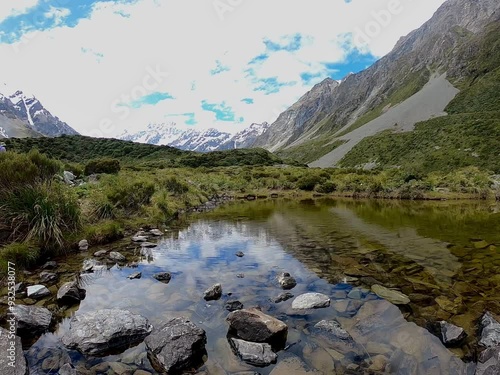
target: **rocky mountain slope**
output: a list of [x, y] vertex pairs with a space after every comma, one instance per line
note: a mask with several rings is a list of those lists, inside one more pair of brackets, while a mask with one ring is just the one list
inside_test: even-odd
[[234, 135], [211, 128], [206, 130], [188, 129], [179, 127], [174, 123], [167, 124], [149, 124], [146, 129], [135, 133], [130, 133], [126, 131], [116, 138], [125, 140], [156, 145], [166, 145], [183, 150], [202, 152], [206, 152], [250, 147], [254, 143], [255, 139], [259, 136], [269, 127], [269, 123], [257, 124], [253, 124], [249, 127], [239, 132]]
[[[17, 91], [10, 95], [5, 95], [0, 92], [0, 137], [38, 137], [42, 136], [55, 137], [65, 134], [70, 135], [79, 134], [67, 124], [51, 114], [42, 104], [37, 98], [31, 95], [26, 95], [21, 91]], [[4, 88], [0, 84], [0, 89]]]
[[[433, 76], [447, 80], [443, 74], [448, 73], [448, 77], [457, 87], [466, 75], [462, 70], [474, 53], [465, 51], [461, 48], [492, 23], [499, 11], [500, 3], [495, 0], [449, 0], [438, 9], [432, 18], [421, 27], [400, 39], [392, 51], [369, 68], [359, 73], [350, 75], [337, 86], [328, 79], [317, 85], [313, 89], [279, 117], [263, 135], [256, 140], [255, 145], [279, 152], [282, 156], [302, 154], [299, 150], [314, 148], [318, 153], [308, 153], [308, 160], [300, 160], [309, 163], [321, 159], [312, 165], [325, 167], [334, 165], [366, 136], [385, 129], [390, 129], [407, 117], [407, 111], [398, 111], [402, 114], [396, 117], [394, 109], [423, 89]], [[426, 112], [426, 116], [414, 116], [415, 122], [405, 124], [400, 130], [410, 131], [417, 121], [421, 121], [444, 114], [443, 110], [453, 98], [453, 89], [449, 87], [449, 93], [441, 104], [430, 112], [426, 103], [417, 100], [412, 102], [414, 112]], [[442, 85], [432, 85], [438, 90], [426, 93], [435, 97], [439, 96]], [[392, 114], [383, 119], [382, 116], [392, 110]], [[364, 129], [360, 130], [351, 137], [352, 133], [365, 125]], [[377, 118], [379, 123], [369, 123]], [[326, 154], [331, 157], [319, 159]], [[315, 98], [312, 104], [308, 97]]]

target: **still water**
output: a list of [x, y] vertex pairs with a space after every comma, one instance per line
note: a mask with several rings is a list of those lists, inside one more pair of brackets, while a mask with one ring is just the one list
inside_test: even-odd
[[[255, 371], [264, 375], [293, 374], [285, 367], [275, 368], [289, 357], [298, 357], [307, 370], [327, 374], [364, 374], [375, 356], [384, 356], [392, 373], [452, 374], [467, 373], [463, 363], [474, 359], [477, 339], [477, 320], [486, 309], [500, 315], [500, 206], [491, 202], [422, 202], [316, 200], [298, 202], [277, 200], [271, 201], [233, 203], [212, 212], [189, 217], [189, 221], [167, 231], [164, 237], [158, 238], [158, 247], [144, 251], [127, 239], [103, 249], [119, 251], [127, 257], [127, 262], [108, 266], [108, 270], [83, 276], [87, 295], [80, 305], [64, 312], [65, 317], [52, 332], [44, 335], [26, 350], [32, 373], [47, 373], [48, 365], [69, 360], [92, 373], [132, 373], [140, 369], [155, 373], [146, 357], [143, 343], [120, 354], [103, 358], [85, 358], [75, 351], [66, 351], [59, 340], [69, 326], [69, 316], [107, 308], [124, 309], [147, 317], [153, 325], [158, 325], [168, 317], [185, 316], [206, 331], [208, 340], [205, 364], [197, 370], [209, 374], [235, 374], [245, 371]], [[239, 300], [245, 308], [259, 306], [264, 312], [285, 322], [289, 328], [287, 348], [278, 353], [278, 364], [263, 368], [256, 368], [241, 361], [232, 351], [228, 342], [225, 303], [229, 300]], [[272, 302], [282, 291], [275, 277], [282, 272], [289, 272], [298, 282], [291, 291], [295, 296], [312, 291], [326, 294], [333, 300], [330, 307], [303, 314], [291, 310], [291, 300], [279, 303]], [[313, 325], [321, 320], [336, 318], [363, 348], [363, 353], [355, 357], [332, 348], [329, 343], [314, 335]], [[427, 329], [441, 319], [463, 327], [470, 336], [461, 347], [448, 350]], [[398, 290], [410, 297], [411, 304], [397, 307], [381, 300], [369, 290], [374, 283]], [[91, 248], [89, 252], [58, 261], [64, 264], [60, 285], [79, 271], [85, 259], [101, 248]], [[222, 283], [223, 297], [218, 301], [203, 301], [203, 291], [215, 283]], [[172, 272], [172, 280], [167, 284], [156, 281], [151, 275], [162, 271]], [[135, 272], [142, 272], [142, 278], [131, 280], [126, 277]], [[235, 255], [239, 250], [245, 254], [242, 258]], [[362, 327], [363, 322], [371, 322], [369, 327]]]

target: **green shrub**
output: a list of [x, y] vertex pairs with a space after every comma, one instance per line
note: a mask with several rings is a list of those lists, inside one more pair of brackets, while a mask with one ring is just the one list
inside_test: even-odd
[[7, 269], [7, 263], [10, 262], [15, 263], [16, 268], [26, 268], [32, 266], [36, 264], [40, 257], [40, 251], [38, 247], [28, 242], [24, 243], [14, 242], [3, 247], [0, 252], [0, 269], [3, 271]]
[[91, 245], [101, 245], [113, 242], [124, 237], [124, 231], [121, 225], [115, 221], [104, 221], [97, 224], [88, 226], [85, 230], [84, 236], [88, 240]]
[[86, 164], [84, 172], [85, 172], [85, 175], [97, 174], [100, 173], [115, 174], [119, 172], [121, 168], [119, 159], [105, 158], [93, 160]]
[[121, 178], [107, 190], [107, 197], [114, 206], [121, 209], [134, 211], [139, 209], [141, 206], [149, 204], [152, 197], [155, 191], [155, 187], [153, 183], [145, 180], [131, 181], [127, 181], [126, 178]]
[[298, 180], [296, 184], [297, 188], [301, 190], [308, 191], [313, 191], [316, 186], [322, 182], [323, 178], [319, 176], [315, 175], [305, 175]]
[[165, 187], [168, 191], [178, 195], [186, 193], [190, 190], [188, 185], [184, 183], [179, 181], [176, 177], [169, 177], [165, 182]]
[[3, 201], [0, 207], [2, 214], [0, 221], [2, 227], [11, 230], [11, 238], [15, 240], [34, 240], [44, 247], [63, 247], [65, 232], [73, 232], [79, 228], [81, 223], [79, 205], [76, 197], [70, 189], [61, 183], [51, 183], [47, 182], [39, 185], [28, 185], [9, 191], [3, 195]]
[[319, 184], [316, 188], [317, 193], [328, 194], [335, 192], [337, 188], [337, 184], [332, 181], [327, 181], [326, 182]]

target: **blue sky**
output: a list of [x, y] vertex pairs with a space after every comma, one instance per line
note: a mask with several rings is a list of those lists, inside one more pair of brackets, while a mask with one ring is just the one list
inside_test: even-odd
[[[214, 127], [234, 133], [253, 122], [274, 121], [279, 114], [304, 94], [315, 84], [328, 77], [338, 80], [367, 68], [390, 50], [398, 39], [427, 20], [444, 0], [430, 0], [425, 3], [401, 0], [397, 11], [389, 12], [391, 0], [318, 0], [312, 8], [306, 0], [290, 2], [283, 0], [266, 1], [258, 0], [237, 3], [226, 0], [79, 0], [3, 0], [0, 4], [0, 64], [6, 87], [34, 94], [55, 114], [82, 133], [108, 136], [144, 128], [150, 123], [174, 122], [181, 126]], [[368, 26], [378, 22], [378, 32], [367, 38]]]

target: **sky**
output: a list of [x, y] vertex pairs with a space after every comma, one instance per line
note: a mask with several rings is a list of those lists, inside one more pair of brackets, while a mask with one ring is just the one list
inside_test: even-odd
[[328, 77], [341, 81], [349, 73], [361, 71], [389, 52], [400, 37], [417, 28], [430, 18], [445, 0], [116, 0], [1, 0], [0, 8], [0, 93], [8, 95], [17, 89], [36, 96], [47, 109], [81, 133], [94, 136], [117, 136], [125, 131], [134, 132], [145, 128], [149, 123], [176, 123], [179, 127], [212, 128], [235, 133], [255, 122], [271, 122], [317, 83]]

